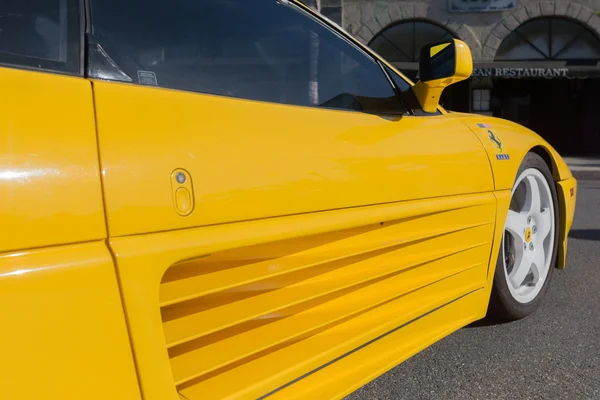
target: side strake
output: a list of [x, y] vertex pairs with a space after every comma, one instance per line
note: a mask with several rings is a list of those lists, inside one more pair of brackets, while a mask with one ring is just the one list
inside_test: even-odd
[[[452, 286], [457, 284], [468, 290], [464, 276], [459, 278], [461, 283], [456, 279], [447, 279], [444, 283], [428, 289], [428, 293], [417, 307], [408, 303], [403, 307], [397, 307], [396, 313], [404, 312], [408, 316], [419, 315], [408, 321], [396, 326], [389, 325], [391, 329], [334, 359], [329, 362], [262, 396], [258, 399], [277, 399], [342, 398], [439, 340], [485, 315], [487, 298], [484, 290], [474, 289], [456, 297], [456, 288]], [[431, 310], [423, 313], [425, 309]], [[439, 304], [446, 299], [445, 303]]]
[[[329, 363], [351, 353], [353, 358], [381, 351], [361, 374], [380, 373], [437, 338], [485, 312], [485, 299], [466, 300], [485, 285], [494, 229], [495, 197], [490, 193], [423, 201], [414, 201], [262, 220], [146, 235], [111, 239], [111, 246], [116, 256], [144, 397], [150, 399], [177, 398], [177, 391], [187, 399], [214, 398], [253, 398], [293, 391], [295, 386], [306, 389], [301, 376], [312, 382], [318, 370], [333, 368], [331, 373], [339, 374], [337, 363]], [[382, 345], [364, 346], [382, 335], [396, 337], [416, 319], [455, 300], [458, 305], [451, 306], [455, 323], [442, 314], [443, 327], [427, 321], [438, 321], [437, 312], [417, 324], [425, 329], [417, 339], [388, 353]]]

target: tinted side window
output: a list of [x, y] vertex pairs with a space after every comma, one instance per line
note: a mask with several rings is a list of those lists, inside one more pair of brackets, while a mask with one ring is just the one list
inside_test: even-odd
[[439, 109], [434, 113], [427, 113], [423, 111], [421, 106], [415, 94], [411, 89], [411, 85], [403, 78], [398, 74], [391, 69], [384, 65], [386, 71], [395, 84], [399, 92], [399, 95], [401, 99], [403, 104], [416, 115], [422, 116], [426, 116], [441, 115]]
[[0, 4], [0, 64], [40, 69], [44, 69], [76, 74], [80, 74], [80, 39], [81, 35], [79, 13], [79, 0], [2, 0]]
[[270, 0], [127, 0], [94, 0], [93, 5], [93, 33], [91, 40], [89, 75], [96, 78], [117, 80], [176, 89], [294, 105], [336, 108], [379, 113], [399, 113], [402, 108], [392, 86], [375, 60], [325, 26], [297, 6], [284, 1]]

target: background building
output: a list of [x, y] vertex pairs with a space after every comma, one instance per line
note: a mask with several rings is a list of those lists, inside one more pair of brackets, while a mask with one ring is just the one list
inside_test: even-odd
[[451, 110], [474, 112], [502, 117], [516, 121], [538, 132], [564, 153], [600, 153], [600, 116], [594, 113], [600, 109], [600, 18], [600, 0], [431, 0], [409, 1], [385, 0], [311, 0], [323, 13], [380, 54], [413, 79], [417, 79], [419, 52], [422, 45], [455, 38], [465, 41], [471, 48], [475, 65], [473, 77], [467, 81], [449, 88], [443, 98], [444, 105]]

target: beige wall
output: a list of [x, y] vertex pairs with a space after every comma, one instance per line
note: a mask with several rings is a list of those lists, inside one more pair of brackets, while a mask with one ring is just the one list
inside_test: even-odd
[[600, 0], [518, 0], [518, 8], [504, 12], [448, 13], [448, 0], [399, 1], [395, 0], [343, 0], [343, 27], [366, 44], [385, 27], [394, 22], [416, 18], [428, 19], [441, 24], [470, 46], [475, 62], [486, 62], [493, 61], [502, 40], [515, 28], [525, 21], [536, 17], [557, 15], [569, 17], [579, 21], [600, 35], [600, 16], [595, 15], [596, 11], [600, 11]]

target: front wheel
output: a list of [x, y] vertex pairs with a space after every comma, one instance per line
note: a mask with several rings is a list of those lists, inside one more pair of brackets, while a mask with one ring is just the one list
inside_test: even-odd
[[548, 286], [556, 260], [558, 240], [558, 206], [557, 194], [551, 172], [542, 158], [538, 154], [530, 153], [525, 158], [520, 168], [513, 188], [511, 201], [506, 221], [495, 273], [488, 315], [505, 320], [515, 320], [528, 316], [536, 310]]

